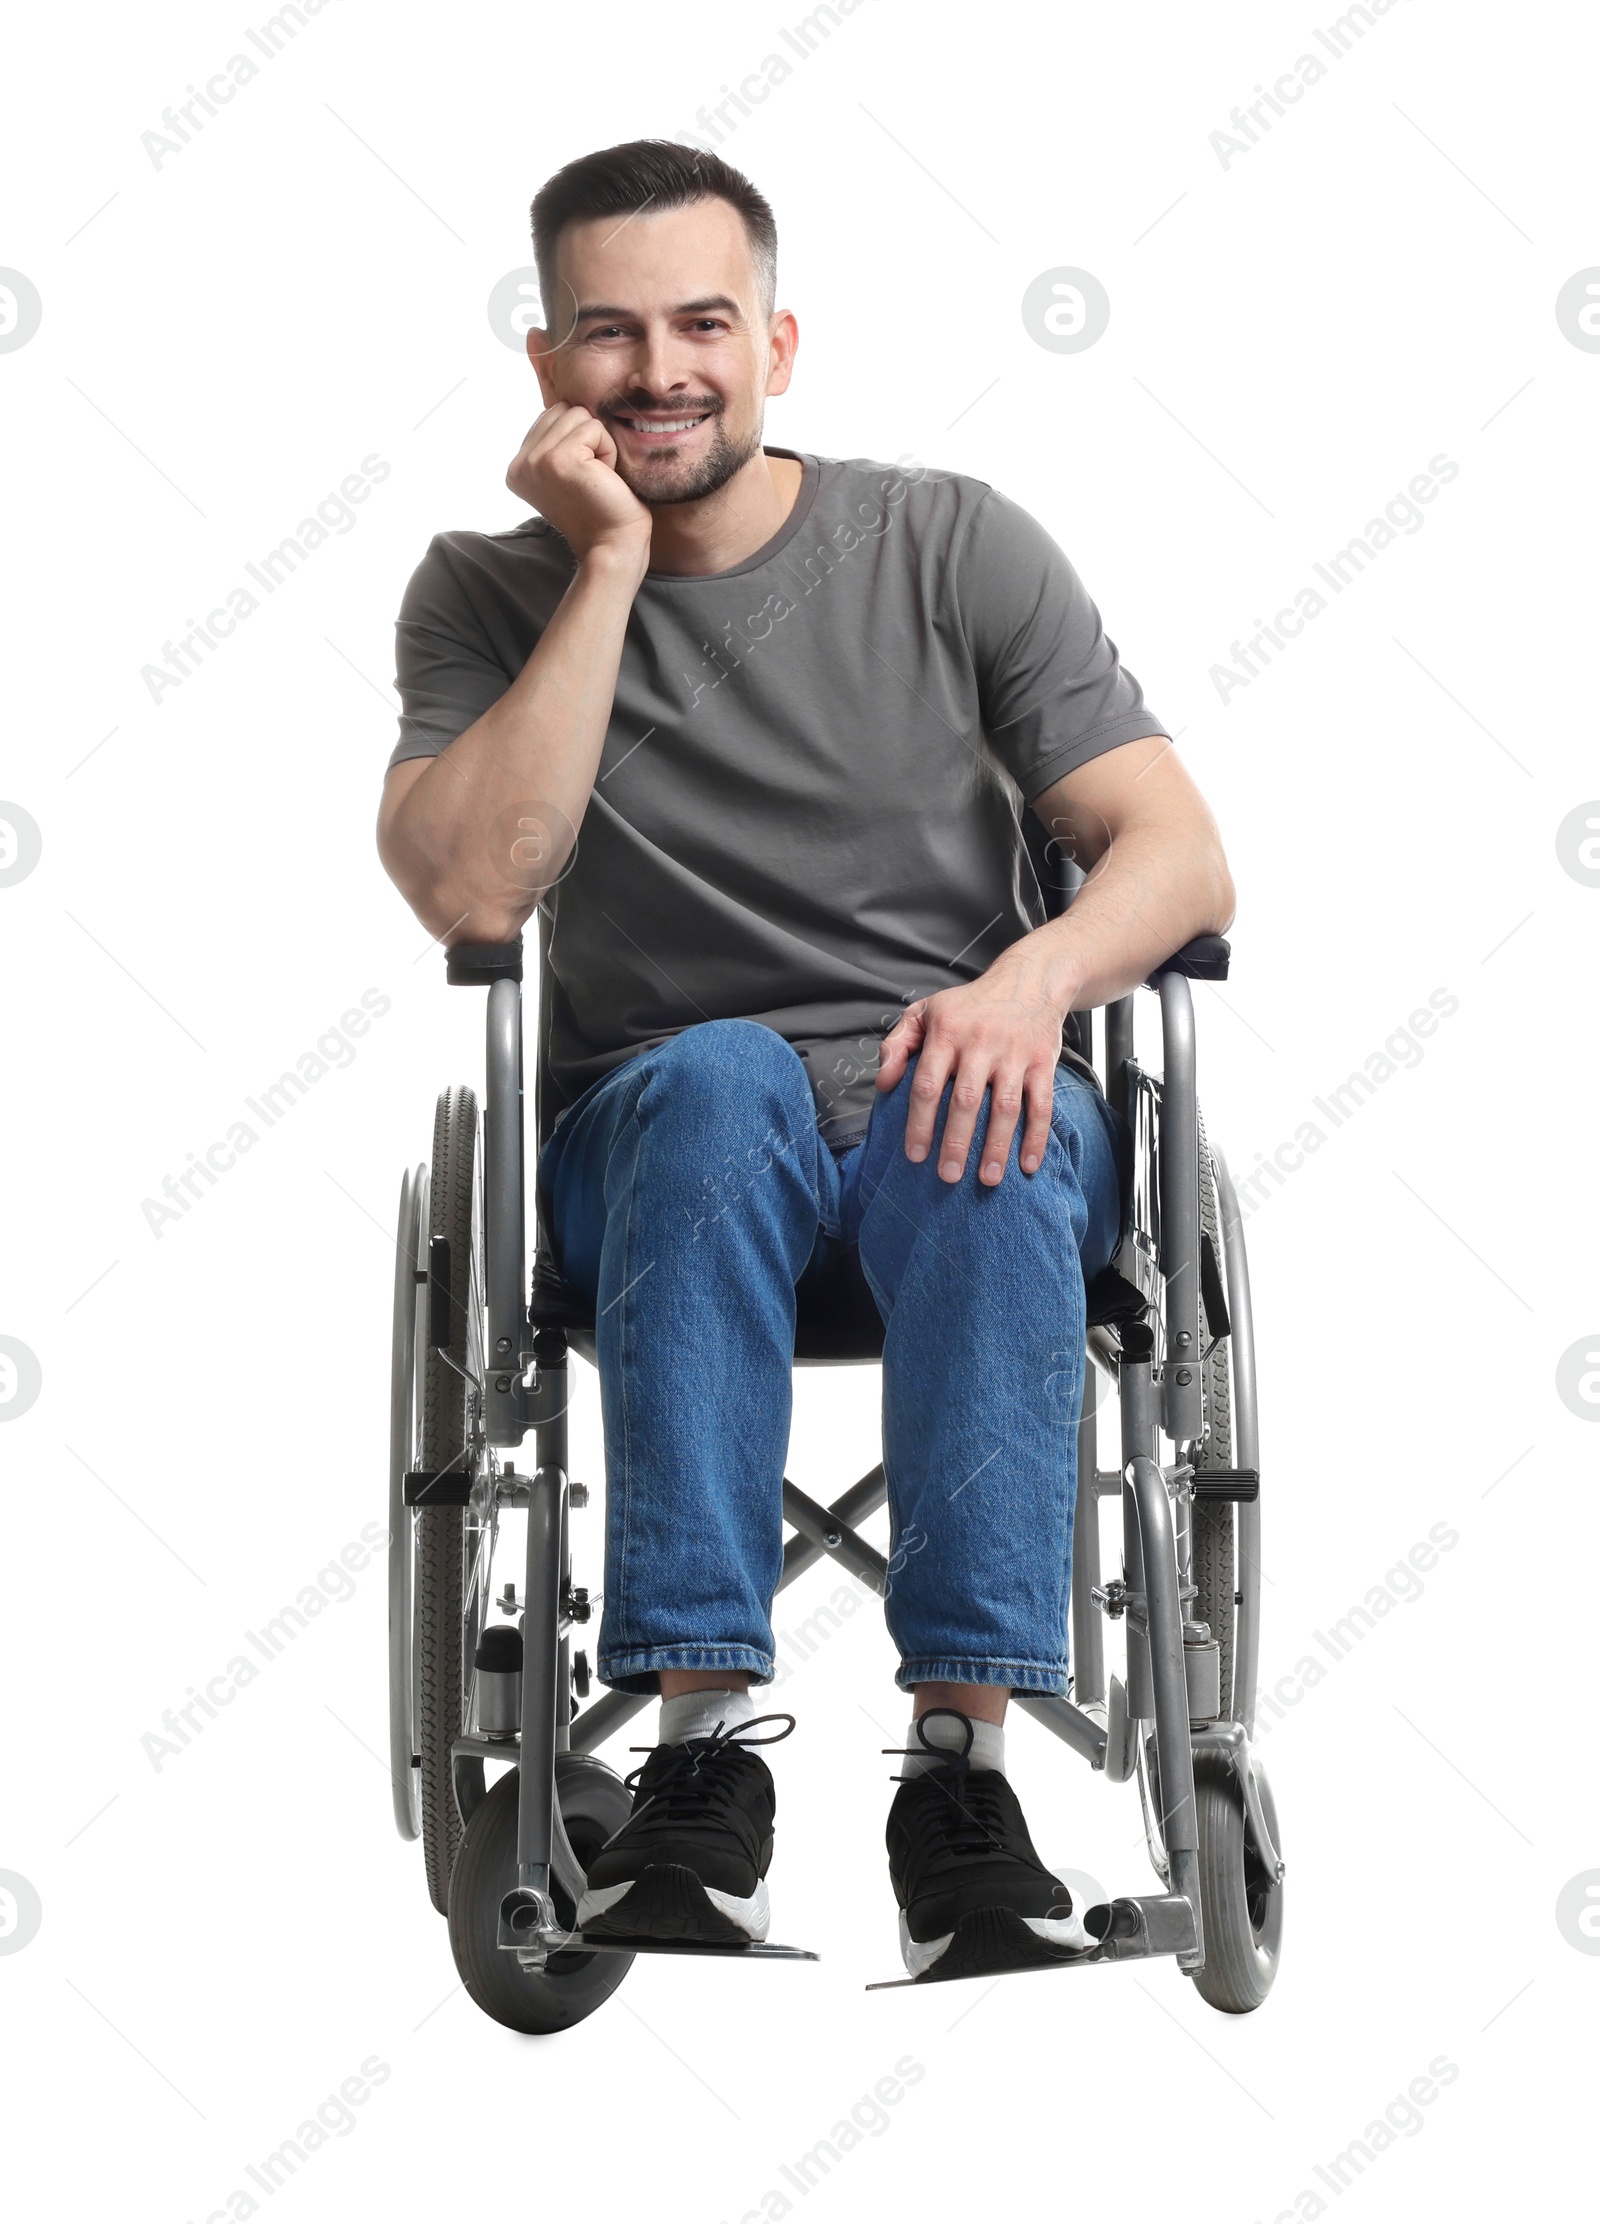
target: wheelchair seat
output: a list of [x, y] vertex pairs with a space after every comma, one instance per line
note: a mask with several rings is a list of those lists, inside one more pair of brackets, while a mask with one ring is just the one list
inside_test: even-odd
[[[807, 1270], [797, 1285], [796, 1365], [837, 1365], [876, 1362], [883, 1356], [884, 1323], [855, 1251], [839, 1251], [822, 1272]], [[536, 1266], [531, 1309], [534, 1330], [561, 1328], [571, 1346], [597, 1365], [594, 1310], [591, 1301], [564, 1281], [547, 1260], [541, 1257]]]
[[[798, 1284], [794, 1364], [814, 1366], [880, 1362], [884, 1346], [884, 1324], [855, 1250], [840, 1249], [821, 1272], [806, 1271]], [[568, 1284], [542, 1255], [536, 1263], [531, 1311], [533, 1329], [559, 1329], [590, 1363], [598, 1365], [593, 1304]], [[1110, 1264], [1090, 1279], [1086, 1292], [1086, 1327], [1117, 1325], [1142, 1317], [1146, 1307], [1143, 1295]]]

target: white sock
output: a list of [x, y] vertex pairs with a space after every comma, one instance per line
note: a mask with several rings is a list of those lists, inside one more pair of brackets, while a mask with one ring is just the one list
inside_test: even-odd
[[923, 1718], [920, 1736], [915, 1715], [905, 1741], [911, 1752], [904, 1758], [902, 1774], [916, 1776], [939, 1764], [935, 1754], [924, 1751], [924, 1742], [944, 1751], [960, 1754], [966, 1741], [965, 1723], [971, 1723], [972, 1742], [968, 1758], [970, 1767], [977, 1770], [991, 1769], [1004, 1775], [1005, 1737], [1003, 1725], [971, 1717], [957, 1718], [946, 1712], [931, 1712]]
[[729, 1730], [754, 1718], [757, 1710], [748, 1690], [706, 1688], [689, 1690], [661, 1701], [658, 1742], [664, 1744], [681, 1743], [691, 1738], [710, 1737], [720, 1724]]

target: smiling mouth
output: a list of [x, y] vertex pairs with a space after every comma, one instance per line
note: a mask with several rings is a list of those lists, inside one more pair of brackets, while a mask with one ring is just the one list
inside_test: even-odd
[[681, 438], [695, 430], [714, 413], [708, 411], [672, 417], [637, 414], [617, 414], [612, 421], [638, 438], [651, 442], [663, 442]]

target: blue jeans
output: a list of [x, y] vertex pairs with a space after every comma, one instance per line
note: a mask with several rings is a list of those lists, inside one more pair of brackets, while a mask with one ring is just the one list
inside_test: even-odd
[[[1112, 1257], [1121, 1227], [1117, 1115], [1069, 1065], [1057, 1066], [1050, 1140], [1036, 1174], [1019, 1171], [1020, 1122], [999, 1185], [977, 1182], [990, 1099], [985, 1094], [965, 1174], [953, 1184], [903, 1152], [914, 1058], [896, 1087], [876, 1098], [866, 1138], [835, 1155], [819, 1134], [809, 1077], [795, 1048], [764, 1023], [731, 1018], [696, 1024], [606, 1073], [556, 1123], [537, 1164], [540, 1211], [562, 1278], [594, 1301], [607, 1472], [605, 1585], [596, 1672], [611, 1687], [653, 1693], [660, 1669], [747, 1670], [758, 1684], [775, 1673], [770, 1610], [782, 1561], [781, 1485], [789, 1441], [797, 1286], [853, 1248], [884, 1322], [883, 1439], [891, 1528], [886, 1620], [901, 1657], [897, 1683], [977, 1683], [1065, 1693], [1077, 1422], [1086, 1361], [1084, 1282]], [[941, 1137], [951, 1095], [947, 1084], [934, 1133]]]

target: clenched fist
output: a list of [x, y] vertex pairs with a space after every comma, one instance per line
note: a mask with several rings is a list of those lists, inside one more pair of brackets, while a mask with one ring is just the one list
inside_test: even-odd
[[652, 525], [650, 512], [617, 473], [617, 446], [603, 423], [585, 407], [560, 402], [540, 414], [506, 474], [509, 489], [530, 504], [560, 532], [580, 561], [598, 547], [614, 546], [647, 561]]

